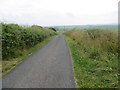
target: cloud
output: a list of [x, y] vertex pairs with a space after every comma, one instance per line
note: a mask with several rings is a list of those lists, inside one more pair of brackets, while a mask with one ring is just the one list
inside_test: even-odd
[[71, 18], [75, 18], [76, 16], [72, 13], [66, 13], [67, 16]]
[[118, 15], [117, 9], [118, 1], [120, 0], [33, 0], [1, 0], [0, 5], [0, 21], [3, 21], [9, 23], [28, 24], [49, 25], [70, 25], [87, 24], [102, 24], [117, 23]]

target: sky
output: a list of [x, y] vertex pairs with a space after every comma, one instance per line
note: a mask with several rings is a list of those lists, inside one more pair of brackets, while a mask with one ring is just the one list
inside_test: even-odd
[[118, 22], [118, 1], [120, 0], [0, 0], [0, 22], [11, 23], [16, 23], [22, 25], [35, 25], [33, 24], [44, 26], [51, 26], [68, 25], [88, 25], [95, 24], [93, 25], [100, 24], [117, 24]]

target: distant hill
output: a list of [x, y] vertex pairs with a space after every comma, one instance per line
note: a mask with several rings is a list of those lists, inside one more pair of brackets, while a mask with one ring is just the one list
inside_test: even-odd
[[118, 25], [71, 25], [69, 26], [53, 26], [53, 28], [54, 28], [58, 31], [63, 31], [76, 30], [84, 30], [93, 29], [97, 29], [110, 30], [118, 30]]

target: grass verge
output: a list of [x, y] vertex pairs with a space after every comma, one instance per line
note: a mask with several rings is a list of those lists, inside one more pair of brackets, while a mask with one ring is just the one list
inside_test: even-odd
[[[81, 53], [82, 48], [81, 47], [79, 44], [68, 36], [64, 35], [71, 50], [71, 52], [73, 60], [74, 69], [76, 82], [77, 82], [77, 87], [80, 88], [118, 88], [118, 72], [117, 67], [118, 69], [117, 62], [117, 57], [115, 55], [111, 54], [109, 54], [109, 56], [105, 53], [101, 53], [101, 55], [103, 59], [104, 60], [100, 59], [102, 60], [96, 59], [91, 59], [85, 56], [85, 53]], [[110, 59], [107, 58], [110, 57]], [[91, 50], [90, 52], [92, 52]]]
[[14, 68], [20, 63], [28, 57], [33, 53], [44, 45], [54, 37], [56, 36], [51, 36], [53, 37], [50, 37], [39, 43], [31, 48], [27, 49], [23, 51], [22, 50], [22, 55], [16, 58], [15, 58], [8, 60], [3, 60], [2, 63], [2, 76], [3, 76], [9, 72]]

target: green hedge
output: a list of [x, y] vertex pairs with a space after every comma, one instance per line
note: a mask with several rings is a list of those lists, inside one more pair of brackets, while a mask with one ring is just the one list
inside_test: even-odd
[[22, 50], [27, 49], [33, 46], [42, 41], [46, 38], [47, 38], [56, 34], [57, 33], [53, 31], [53, 30], [41, 27], [42, 26], [35, 26], [35, 25], [30, 27], [26, 26], [23, 26], [25, 27], [15, 24], [3, 24], [2, 22], [2, 54], [3, 60], [8, 60], [6, 59], [14, 58], [22, 54], [21, 50], [22, 52]]

